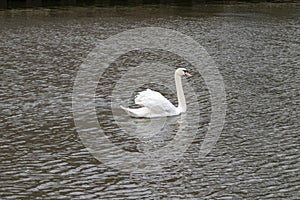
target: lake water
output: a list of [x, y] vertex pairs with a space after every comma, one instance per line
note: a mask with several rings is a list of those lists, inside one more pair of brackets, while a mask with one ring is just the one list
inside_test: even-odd
[[[0, 121], [1, 138], [0, 193], [1, 199], [200, 199], [298, 199], [300, 195], [300, 159], [299, 155], [300, 83], [300, 20], [299, 4], [250, 4], [230, 6], [202, 5], [192, 7], [160, 6], [144, 6], [132, 7], [45, 9], [0, 11], [1, 116]], [[188, 62], [170, 52], [150, 50], [131, 51], [116, 59], [99, 80], [95, 92], [96, 116], [107, 138], [126, 152], [145, 154], [167, 146], [176, 137], [178, 132], [183, 129], [192, 134], [191, 139], [182, 156], [158, 168], [150, 163], [133, 162], [132, 168], [139, 170], [124, 171], [108, 166], [106, 161], [97, 158], [75, 127], [72, 99], [77, 74], [89, 53], [103, 40], [127, 30], [144, 27], [159, 27], [178, 31], [192, 38], [205, 48], [222, 77], [226, 94], [226, 117], [222, 133], [207, 156], [201, 157], [199, 153], [211, 120], [212, 106], [209, 89], [202, 76], [194, 71], [194, 77], [182, 80], [187, 99], [188, 111], [185, 115], [155, 120], [129, 118], [122, 110], [113, 104], [113, 89], [123, 77], [119, 87], [133, 83], [136, 79], [147, 80], [140, 86], [126, 90], [115, 93], [117, 105], [119, 98], [128, 99], [127, 104], [133, 106], [133, 97], [140, 91], [149, 87], [160, 92], [177, 105], [173, 84], [168, 85], [164, 80], [173, 81], [173, 70], [178, 66], [192, 67]], [[85, 130], [96, 141], [99, 137], [91, 130]], [[146, 64], [156, 62], [155, 67]], [[151, 169], [143, 172], [143, 166]], [[149, 75], [154, 76], [147, 82]], [[132, 73], [125, 73], [129, 68]]]

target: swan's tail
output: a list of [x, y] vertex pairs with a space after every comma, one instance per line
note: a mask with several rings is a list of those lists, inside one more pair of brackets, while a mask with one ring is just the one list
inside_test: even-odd
[[128, 112], [128, 109], [130, 108], [125, 108], [124, 106], [120, 105], [120, 108], [127, 112]]

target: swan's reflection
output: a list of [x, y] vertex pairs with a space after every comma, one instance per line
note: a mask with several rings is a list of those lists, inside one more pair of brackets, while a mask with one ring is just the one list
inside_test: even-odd
[[175, 116], [171, 117], [156, 118], [148, 119], [134, 119], [136, 127], [135, 131], [131, 133], [133, 135], [141, 141], [141, 143], [137, 145], [139, 151], [142, 152], [150, 152], [162, 147], [166, 145], [167, 142], [171, 141], [174, 136], [176, 135], [176, 130], [177, 132], [178, 128], [182, 122], [182, 120], [180, 116]]
[[[92, 130], [87, 130], [81, 137], [91, 153], [98, 159], [105, 162], [106, 165], [119, 170], [131, 172], [133, 171], [146, 172], [161, 169], [181, 159], [185, 152], [192, 142], [196, 134], [195, 127], [192, 120], [187, 120], [189, 114], [182, 114], [178, 116], [161, 118], [145, 119], [138, 119], [130, 118], [124, 112], [124, 118], [130, 120], [121, 122], [122, 120], [118, 117], [118, 124], [120, 129], [129, 134], [139, 139], [138, 148], [138, 152], [130, 152], [123, 149], [119, 146], [111, 141], [109, 139], [100, 129], [91, 131]], [[130, 121], [132, 126], [127, 126]], [[121, 128], [126, 126], [126, 130]]]

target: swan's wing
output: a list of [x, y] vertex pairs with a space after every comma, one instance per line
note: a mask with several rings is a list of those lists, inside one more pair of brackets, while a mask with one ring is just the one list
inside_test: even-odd
[[171, 102], [158, 92], [148, 89], [147, 90], [140, 92], [139, 93], [136, 97], [135, 100], [135, 104], [137, 104], [141, 106], [143, 106], [149, 109], [151, 113], [156, 114], [169, 114], [176, 113], [176, 108]]

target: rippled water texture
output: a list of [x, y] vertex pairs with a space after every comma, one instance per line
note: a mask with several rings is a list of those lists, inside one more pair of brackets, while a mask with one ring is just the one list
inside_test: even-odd
[[[1, 137], [0, 141], [1, 157], [0, 199], [9, 199], [169, 199], [299, 199], [300, 172], [299, 141], [300, 73], [299, 66], [300, 22], [299, 7], [282, 5], [261, 7], [249, 6], [210, 6], [204, 7], [131, 7], [101, 8], [54, 10], [43, 9], [31, 11], [13, 10], [0, 12], [0, 46], [1, 114], [0, 123]], [[226, 122], [222, 133], [214, 149], [204, 158], [199, 158], [198, 153], [210, 120], [211, 106], [208, 89], [200, 74], [196, 75], [191, 79], [183, 81], [185, 85], [191, 84], [197, 95], [187, 98], [188, 106], [198, 106], [198, 111], [190, 109], [187, 115], [192, 130], [197, 134], [181, 159], [164, 168], [145, 173], [125, 173], [109, 167], [94, 157], [83, 144], [75, 128], [72, 110], [72, 99], [73, 85], [79, 66], [100, 40], [129, 29], [149, 26], [169, 28], [190, 36], [205, 48], [214, 60], [224, 80], [227, 98]], [[180, 122], [180, 117], [170, 118], [162, 132], [151, 137], [144, 132], [140, 135], [128, 134], [122, 128], [130, 131], [133, 125], [146, 123], [150, 121], [127, 118], [121, 110], [117, 110], [118, 115], [113, 117], [110, 108], [111, 82], [118, 76], [113, 69], [111, 78], [100, 79], [96, 90], [97, 115], [99, 122], [112, 142], [129, 152], [150, 152], [165, 145], [174, 138]], [[117, 68], [122, 76], [122, 70], [137, 65], [139, 61], [163, 62], [172, 66], [189, 64], [179, 58], [166, 52], [137, 52], [133, 51], [121, 57], [109, 69]], [[140, 90], [149, 87], [160, 91], [174, 103], [177, 103], [176, 95], [172, 89], [154, 81], [141, 87], [133, 92], [131, 98]], [[165, 79], [173, 78], [166, 72]], [[142, 73], [152, 73], [151, 68]], [[139, 75], [136, 71], [132, 78]], [[119, 127], [114, 121], [120, 121]]]

